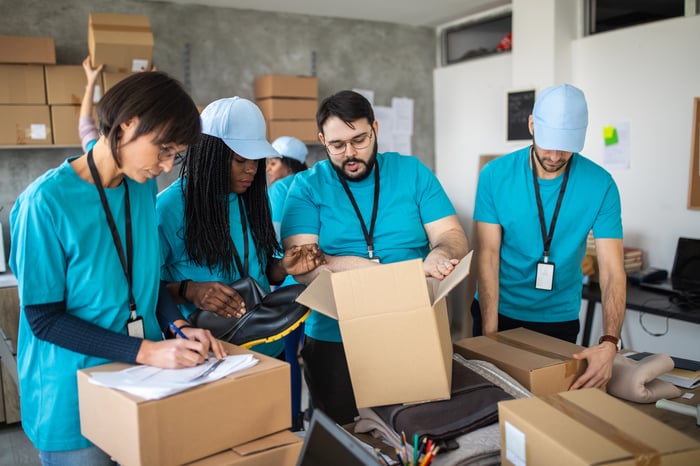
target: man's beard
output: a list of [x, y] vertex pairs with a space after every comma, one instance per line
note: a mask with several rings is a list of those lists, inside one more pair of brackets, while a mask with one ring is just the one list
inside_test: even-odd
[[[375, 141], [372, 154], [369, 160], [366, 162], [355, 157], [350, 158], [343, 161], [341, 166], [339, 167], [331, 161], [331, 163], [340, 177], [344, 178], [346, 180], [356, 182], [362, 181], [368, 177], [376, 163], [378, 147]], [[348, 174], [344, 169], [347, 164], [352, 162], [365, 165], [366, 169], [362, 172], [352, 174]]]

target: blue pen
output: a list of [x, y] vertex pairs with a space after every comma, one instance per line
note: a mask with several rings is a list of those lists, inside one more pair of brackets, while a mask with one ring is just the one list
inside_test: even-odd
[[188, 339], [188, 337], [172, 322], [171, 322], [168, 324], [170, 328], [175, 334], [181, 338], [186, 339]]

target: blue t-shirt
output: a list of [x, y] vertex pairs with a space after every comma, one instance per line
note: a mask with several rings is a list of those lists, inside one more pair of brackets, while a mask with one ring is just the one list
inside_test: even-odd
[[[610, 174], [592, 161], [578, 154], [572, 155], [569, 179], [561, 205], [550, 249], [550, 261], [555, 264], [553, 290], [549, 291], [535, 289], [536, 264], [543, 259], [543, 242], [529, 159], [530, 148], [527, 147], [487, 163], [480, 174], [474, 212], [474, 221], [502, 225], [499, 277], [499, 313], [514, 319], [537, 322], [558, 322], [579, 319], [582, 285], [582, 262], [586, 249], [586, 238], [591, 229], [596, 238], [622, 238], [621, 208], [618, 189]], [[547, 232], [548, 232], [564, 175], [551, 179], [538, 179], [543, 206]]]
[[[61, 451], [88, 447], [92, 444], [80, 434], [76, 370], [110, 362], [105, 359], [77, 353], [37, 338], [32, 331], [23, 312], [26, 306], [65, 301], [68, 314], [121, 334], [126, 334], [126, 322], [129, 316], [128, 286], [96, 187], [80, 178], [69, 164], [72, 158], [33, 181], [18, 198], [10, 215], [12, 246], [10, 254], [10, 267], [17, 278], [21, 307], [17, 357], [23, 429], [37, 449], [51, 451]], [[137, 314], [143, 317], [145, 337], [150, 340], [163, 340], [155, 312], [159, 288], [160, 270], [155, 203], [157, 188], [155, 180], [140, 184], [126, 178], [129, 188], [133, 241], [133, 293], [137, 306]], [[115, 188], [105, 188], [105, 193], [123, 245], [125, 245], [125, 186], [121, 184]]]
[[[455, 214], [455, 210], [436, 177], [418, 158], [392, 153], [384, 153], [377, 156], [380, 173], [380, 189], [377, 216], [373, 240], [375, 254], [380, 257], [384, 264], [426, 257], [430, 248], [424, 225]], [[310, 234], [319, 236], [319, 245], [326, 254], [337, 256], [352, 256], [367, 257], [367, 247], [360, 223], [335, 171], [327, 159], [315, 164], [311, 169], [298, 173], [295, 177], [286, 200], [281, 232], [283, 238], [299, 234]], [[305, 323], [305, 333], [315, 339], [337, 342], [342, 341], [337, 321], [314, 311]], [[348, 182], [369, 231], [374, 197], [374, 173], [360, 182]]]
[[283, 216], [285, 202], [290, 188], [295, 176], [296, 175], [290, 175], [274, 182], [268, 189], [268, 195], [270, 203], [272, 221], [274, 226], [278, 241], [281, 241], [280, 234], [281, 224]]
[[[158, 194], [157, 201], [158, 227], [160, 238], [160, 244], [163, 261], [162, 276], [163, 280], [173, 282], [189, 279], [199, 282], [208, 281], [216, 281], [229, 284], [241, 278], [238, 269], [231, 278], [220, 270], [211, 271], [206, 265], [200, 266], [190, 261], [185, 249], [184, 236], [184, 196], [182, 190], [181, 179], [177, 179], [168, 187]], [[240, 217], [238, 195], [234, 193], [229, 193], [229, 212], [231, 237], [242, 262], [244, 253], [244, 240]], [[248, 274], [258, 282], [265, 291], [270, 292], [270, 285], [265, 272], [267, 263], [261, 264], [257, 256], [257, 251], [248, 222], [247, 234], [249, 247], [248, 260]], [[275, 357], [283, 351], [283, 342], [279, 340], [272, 343], [257, 345], [250, 349]], [[179, 305], [180, 310], [186, 318], [196, 310], [196, 306], [190, 302]]]

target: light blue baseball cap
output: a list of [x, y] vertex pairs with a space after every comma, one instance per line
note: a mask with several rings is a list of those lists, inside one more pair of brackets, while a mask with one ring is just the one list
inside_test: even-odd
[[288, 136], [281, 136], [276, 139], [272, 143], [273, 148], [278, 152], [280, 156], [293, 159], [298, 161], [304, 164], [308, 151], [307, 146], [300, 140], [294, 137]]
[[584, 145], [588, 121], [587, 104], [583, 92], [579, 89], [568, 84], [563, 84], [546, 88], [540, 92], [533, 109], [534, 135], [537, 146], [547, 150], [556, 150], [570, 152], [580, 152]]
[[251, 101], [237, 96], [217, 100], [209, 104], [201, 113], [202, 133], [219, 138], [232, 150], [246, 159], [254, 160], [280, 156], [266, 139], [266, 127], [263, 115], [259, 108]]

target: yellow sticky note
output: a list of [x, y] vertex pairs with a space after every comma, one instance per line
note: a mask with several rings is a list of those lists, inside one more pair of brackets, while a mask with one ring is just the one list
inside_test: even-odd
[[604, 139], [609, 139], [613, 138], [613, 137], [615, 130], [614, 126], [604, 126], [603, 131], [603, 135]]

